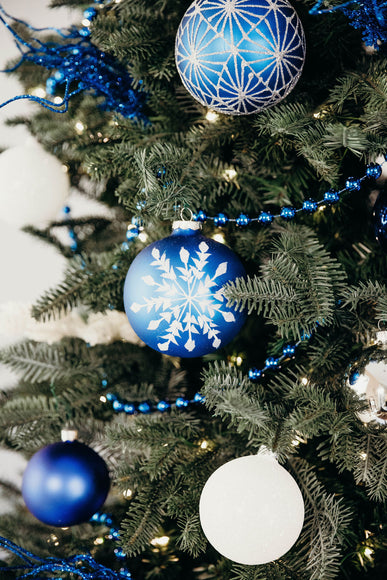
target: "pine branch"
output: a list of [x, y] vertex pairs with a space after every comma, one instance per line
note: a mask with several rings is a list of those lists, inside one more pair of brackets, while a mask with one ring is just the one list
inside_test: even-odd
[[224, 286], [224, 294], [228, 300], [228, 305], [233, 305], [240, 309], [247, 306], [250, 312], [254, 308], [268, 318], [269, 322], [277, 326], [282, 337], [289, 338], [297, 336], [299, 340], [304, 333], [310, 333], [319, 323], [322, 327], [333, 323], [336, 297], [343, 288], [343, 282], [345, 275], [337, 261], [333, 260], [307, 227], [290, 227], [272, 243], [273, 257], [261, 268], [262, 278], [240, 279]]
[[77, 262], [70, 267], [65, 274], [64, 281], [55, 288], [48, 291], [41, 297], [33, 307], [31, 313], [34, 318], [39, 321], [49, 320], [52, 316], [60, 316], [66, 313], [76, 306], [79, 302], [82, 294], [82, 290], [87, 280], [87, 275], [85, 271], [81, 269], [80, 265]]
[[51, 345], [44, 343], [37, 343], [33, 341], [26, 341], [6, 348], [0, 351], [0, 362], [4, 364], [13, 370], [19, 375], [21, 380], [31, 383], [49, 381], [54, 382], [58, 380], [80, 377], [94, 377], [99, 375], [99, 368], [98, 363], [92, 363], [88, 360], [71, 360], [67, 350], [59, 344]]

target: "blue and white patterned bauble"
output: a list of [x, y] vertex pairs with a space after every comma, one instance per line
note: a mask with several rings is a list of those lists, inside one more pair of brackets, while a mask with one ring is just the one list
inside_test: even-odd
[[165, 354], [182, 357], [197, 357], [211, 352], [228, 343], [238, 332], [244, 323], [246, 314], [226, 306], [227, 301], [222, 294], [222, 285], [246, 274], [239, 259], [227, 246], [205, 237], [200, 232], [201, 224], [193, 221], [178, 221], [173, 223], [173, 233], [168, 237], [153, 243], [140, 252], [129, 268], [124, 287], [124, 303], [127, 316], [134, 330], [147, 345]]
[[64, 441], [48, 445], [33, 455], [28, 464], [23, 476], [22, 487], [22, 495], [27, 507], [34, 516], [45, 524], [60, 527], [66, 527], [88, 521], [93, 514], [101, 507], [105, 500], [110, 487], [110, 480], [108, 470], [105, 462], [96, 452], [89, 447], [77, 441]]
[[202, 104], [222, 113], [236, 115], [256, 113], [279, 102], [291, 91], [299, 79], [303, 66], [305, 55], [305, 41], [303, 29], [297, 14], [287, 0], [195, 0], [187, 10], [180, 24], [176, 39], [175, 55], [177, 68], [186, 89]]

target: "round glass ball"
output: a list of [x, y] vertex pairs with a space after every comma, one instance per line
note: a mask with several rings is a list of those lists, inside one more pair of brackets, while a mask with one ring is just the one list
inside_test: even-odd
[[176, 37], [175, 54], [177, 69], [184, 85], [191, 95], [203, 105], [224, 114], [239, 115], [255, 113], [272, 106], [286, 97], [296, 84], [301, 74], [305, 57], [305, 41], [303, 29], [298, 15], [287, 0], [195, 0], [187, 10], [180, 24]]
[[200, 231], [201, 223], [192, 221], [178, 221], [173, 224], [173, 233], [168, 237], [153, 243], [140, 252], [131, 265], [127, 274], [124, 289], [124, 303], [127, 316], [134, 331], [147, 345], [164, 354], [188, 358], [201, 356], [209, 353], [228, 343], [239, 331], [245, 321], [246, 313], [227, 306], [227, 302], [222, 292], [223, 285], [245, 275], [245, 271], [238, 257], [225, 245], [203, 236]]
[[222, 555], [238, 563], [249, 565], [260, 565], [278, 559], [290, 549], [296, 541], [302, 529], [304, 518], [304, 503], [299, 487], [293, 478], [276, 460], [271, 453], [237, 458], [221, 466], [209, 478], [202, 491], [199, 508], [201, 526], [210, 544]]
[[22, 488], [22, 495], [27, 507], [34, 516], [45, 524], [60, 527], [66, 527], [88, 521], [93, 514], [101, 507], [105, 500], [110, 488], [110, 480], [108, 470], [105, 462], [96, 452], [89, 447], [77, 441], [65, 441], [48, 445], [33, 455], [29, 462], [23, 475]]

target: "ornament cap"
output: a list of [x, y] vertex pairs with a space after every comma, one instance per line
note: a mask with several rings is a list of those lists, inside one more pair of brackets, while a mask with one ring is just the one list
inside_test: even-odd
[[68, 441], [72, 442], [78, 439], [78, 431], [74, 429], [62, 429], [61, 432], [61, 440], [64, 442], [68, 442]]
[[196, 231], [201, 230], [202, 224], [199, 222], [194, 221], [190, 220], [178, 220], [173, 222], [172, 227], [174, 231], [178, 229]]
[[261, 445], [256, 456], [269, 458], [274, 460], [277, 461], [278, 457], [278, 455], [274, 452], [264, 445]]

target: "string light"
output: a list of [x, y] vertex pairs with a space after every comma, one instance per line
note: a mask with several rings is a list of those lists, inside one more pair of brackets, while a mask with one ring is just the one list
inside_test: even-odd
[[81, 134], [84, 132], [85, 128], [84, 124], [80, 121], [77, 121], [75, 124], [76, 133]]
[[153, 538], [150, 542], [153, 546], [158, 547], [166, 547], [168, 544], [170, 540], [171, 539], [167, 536], [160, 536], [162, 537], [157, 537]]
[[219, 118], [219, 116], [215, 111], [209, 110], [206, 114], [205, 119], [206, 117], [206, 120], [212, 123], [216, 122]]

